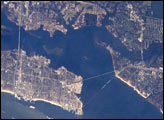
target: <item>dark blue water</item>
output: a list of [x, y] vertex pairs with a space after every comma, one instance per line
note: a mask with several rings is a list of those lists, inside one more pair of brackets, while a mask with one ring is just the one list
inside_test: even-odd
[[153, 17], [154, 17], [158, 18], [163, 19], [163, 1], [152, 1], [151, 8], [153, 11]]
[[34, 118], [35, 119], [46, 119], [47, 117], [48, 116], [43, 113], [33, 109], [31, 109], [27, 106], [31, 105], [30, 103], [22, 101], [19, 101], [9, 94], [5, 93], [1, 93], [1, 105], [2, 103], [1, 110], [1, 118], [4, 119], [14, 118], [21, 119], [25, 118], [28, 119]]
[[[121, 43], [103, 28], [98, 28], [93, 26], [91, 27], [85, 27], [75, 31], [70, 28], [68, 34], [64, 35], [59, 31], [54, 34], [53, 38], [50, 38], [48, 32], [42, 31], [42, 27], [38, 30], [34, 31], [26, 32], [21, 28], [21, 34], [22, 48], [26, 51], [28, 55], [39, 54], [51, 59], [51, 66], [55, 69], [59, 68], [60, 66], [64, 66], [70, 71], [85, 78], [104, 73], [104, 72], [113, 71], [112, 58], [108, 51], [101, 47], [95, 44], [95, 40], [98, 40], [106, 42], [112, 46], [115, 50], [122, 51], [123, 55], [126, 55], [126, 57], [130, 57], [135, 55], [134, 60], [140, 60], [139, 53], [128, 52]], [[39, 101], [34, 103], [31, 103], [15, 100], [19, 103], [25, 106], [31, 104], [35, 106], [37, 111], [38, 110], [41, 112], [50, 117], [59, 118], [162, 118], [162, 114], [160, 112], [157, 108], [146, 101], [140, 96], [131, 88], [122, 82], [118, 79], [114, 77], [114, 73], [100, 78], [93, 79], [89, 81], [84, 82], [82, 93], [80, 96], [85, 106], [83, 110], [85, 115], [81, 116], [77, 116], [58, 107], [44, 102]], [[4, 24], [12, 29], [12, 33], [8, 35], [2, 35], [1, 38], [2, 38], [1, 43], [2, 43], [1, 50], [5, 50], [17, 48], [18, 32], [18, 27], [13, 23], [7, 20], [4, 15], [1, 19], [1, 24]], [[59, 55], [52, 54], [48, 54], [43, 50], [43, 45], [51, 49], [58, 47], [63, 49], [63, 54]], [[110, 79], [111, 81], [108, 86], [102, 90], [100, 90], [104, 83]], [[1, 108], [3, 110], [3, 103]]]

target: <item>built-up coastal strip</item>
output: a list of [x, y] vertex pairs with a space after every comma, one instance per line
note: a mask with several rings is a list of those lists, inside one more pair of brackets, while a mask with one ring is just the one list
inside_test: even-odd
[[[157, 68], [149, 67], [144, 64], [139, 62], [139, 63], [132, 64], [132, 62], [124, 57], [119, 53], [113, 50], [110, 46], [111, 45], [107, 45], [104, 43], [100, 44], [105, 47], [109, 51], [112, 56], [112, 60], [115, 74], [116, 77], [125, 83], [129, 86], [133, 88], [137, 93], [148, 101], [153, 104], [160, 109], [161, 113], [163, 113], [163, 100], [162, 96], [163, 92], [163, 69], [159, 68]], [[155, 93], [159, 93], [161, 95], [156, 95]]]
[[[15, 95], [15, 97], [19, 99], [23, 99], [26, 101], [42, 101], [50, 103], [54, 105], [56, 105], [66, 110], [71, 111], [78, 115], [82, 115], [83, 113], [82, 109], [83, 105], [83, 104], [80, 100], [76, 95], [81, 93], [82, 85], [83, 85], [81, 76], [78, 76], [71, 72], [70, 72], [64, 67], [63, 66], [56, 70], [53, 69], [49, 67], [50, 61], [50, 60], [42, 56], [35, 56], [29, 57], [27, 56], [25, 51], [21, 50], [20, 55], [21, 53], [22, 59], [22, 64], [19, 63], [19, 60], [17, 60], [18, 56], [18, 52], [17, 50], [9, 51], [11, 50], [7, 51], [2, 51], [1, 54], [1, 92], [6, 92]], [[75, 81], [79, 81], [78, 83], [74, 84], [69, 84]], [[21, 68], [21, 73], [20, 70], [20, 66]], [[15, 79], [12, 77], [15, 76]], [[15, 67], [17, 67], [16, 71]]]

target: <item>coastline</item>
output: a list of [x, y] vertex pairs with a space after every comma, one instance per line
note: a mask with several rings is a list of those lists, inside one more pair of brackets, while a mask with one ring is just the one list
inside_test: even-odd
[[163, 110], [160, 108], [161, 113], [163, 114]]
[[1, 88], [1, 92], [8, 93], [12, 95], [15, 95], [15, 93], [11, 91], [7, 90], [2, 90]]
[[131, 83], [125, 80], [119, 76], [119, 71], [116, 70], [115, 66], [115, 62], [113, 57], [115, 57], [113, 55], [115, 51], [113, 51], [113, 50], [110, 46], [109, 44], [106, 48], [108, 50], [112, 57], [112, 61], [115, 75], [115, 77], [119, 79], [123, 82], [127, 84], [127, 85], [131, 87], [140, 95], [144, 98], [146, 99], [148, 96], [144, 96], [137, 88], [136, 90], [136, 87], [130, 84]]
[[[41, 101], [49, 103], [57, 106], [61, 107], [63, 106], [58, 103], [51, 101], [50, 101], [43, 99], [39, 98], [35, 98], [30, 101]], [[13, 91], [1, 89], [1, 92], [8, 93], [12, 95], [16, 95], [15, 94]], [[18, 100], [19, 100], [19, 99], [18, 98]]]
[[[148, 95], [147, 97], [142, 94], [138, 89], [135, 89], [137, 88], [129, 83], [131, 82], [126, 81], [118, 75], [119, 73], [119, 72], [114, 70], [115, 74], [115, 77], [119, 79], [123, 82], [127, 84], [127, 85], [131, 87], [141, 96], [146, 99], [147, 99]], [[160, 108], [159, 108], [161, 113], [163, 114], [163, 110]]]
[[119, 79], [123, 82], [127, 84], [129, 86], [133, 88], [134, 90], [135, 91], [144, 98], [145, 98], [146, 100], [147, 96], [145, 96], [137, 89], [135, 89], [137, 88], [129, 83], [131, 82], [126, 81], [118, 75], [118, 72], [114, 70], [115, 74], [115, 77]]
[[41, 101], [49, 103], [57, 106], [62, 107], [62, 105], [56, 102], [51, 101], [44, 99], [39, 98], [35, 98], [31, 100], [34, 101]]
[[[133, 88], [134, 90], [135, 91], [141, 96], [146, 99], [150, 96], [148, 95], [149, 96], [144, 96], [137, 88], [130, 83], [130, 81], [127, 81], [125, 80], [121, 77], [119, 75], [120, 72], [116, 70], [115, 65], [116, 64], [114, 60], [114, 52], [115, 52], [110, 46], [109, 44], [108, 46], [102, 45], [105, 46], [107, 50], [108, 50], [112, 57], [112, 62], [114, 70], [115, 76], [117, 78], [123, 82], [127, 85]], [[163, 114], [163, 110], [160, 108], [159, 108], [161, 113]], [[116, 51], [116, 53], [117, 53], [117, 52]]]
[[[65, 108], [60, 104], [56, 102], [47, 100], [46, 99], [38, 98], [34, 98], [29, 101], [31, 102], [32, 101], [36, 102], [34, 101], [40, 101], [52, 104], [53, 105], [60, 107], [63, 109]], [[13, 92], [9, 90], [2, 90], [1, 88], [1, 92], [8, 93], [15, 96], [16, 95], [18, 95]], [[82, 115], [84, 113], [82, 111], [78, 112], [81, 113], [78, 115]], [[35, 107], [31, 106], [30, 107], [30, 108], [35, 109]], [[22, 99], [18, 99], [16, 96], [15, 99], [16, 97], [19, 101], [20, 100]], [[24, 101], [23, 97], [22, 98]]]

